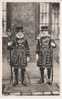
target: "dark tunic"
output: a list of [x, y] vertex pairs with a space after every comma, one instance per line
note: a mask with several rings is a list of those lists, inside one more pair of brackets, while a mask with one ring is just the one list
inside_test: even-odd
[[52, 65], [53, 54], [53, 50], [51, 44], [51, 40], [49, 40], [49, 42], [48, 46], [46, 46], [41, 42], [43, 41], [38, 40], [36, 51], [36, 54], [37, 52], [39, 59], [38, 57], [37, 65], [41, 68], [46, 68], [44, 67], [50, 68]]
[[10, 61], [10, 65], [16, 68], [19, 68], [17, 67], [21, 68], [25, 68], [27, 65], [27, 56], [29, 56], [29, 48], [27, 40], [25, 40], [24, 43], [20, 44], [22, 45], [15, 44], [17, 45], [11, 45], [9, 48], [9, 49], [11, 52]]
[[19, 67], [21, 68], [25, 68], [27, 65], [27, 56], [29, 56], [29, 48], [27, 40], [25, 40], [23, 44], [19, 45], [18, 46], [17, 53], [18, 51], [19, 61]]

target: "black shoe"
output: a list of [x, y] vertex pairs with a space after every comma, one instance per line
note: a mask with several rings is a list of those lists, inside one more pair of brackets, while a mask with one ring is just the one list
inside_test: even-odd
[[19, 81], [14, 82], [13, 86], [15, 86], [19, 83], [18, 82]]
[[52, 85], [52, 82], [50, 81], [47, 82], [48, 85]]
[[28, 85], [24, 82], [22, 82], [22, 85], [26, 86]]
[[41, 84], [45, 82], [40, 79], [38, 82], [40, 84]]

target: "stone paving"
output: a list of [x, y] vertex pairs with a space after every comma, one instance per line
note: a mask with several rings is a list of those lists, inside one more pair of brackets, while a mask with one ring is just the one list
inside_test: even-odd
[[10, 84], [9, 83], [5, 84], [5, 88], [3, 94], [4, 95], [18, 95], [16, 96], [25, 95], [35, 95], [33, 96], [38, 95], [59, 95], [60, 94], [60, 90], [57, 84], [56, 83], [52, 83], [52, 85], [48, 85], [47, 83], [41, 83], [43, 84], [35, 83], [27, 84], [27, 86], [23, 86], [20, 81], [19, 84], [16, 86], [15, 87]]
[[28, 95], [32, 96], [31, 95], [35, 96], [50, 95], [59, 95], [60, 93], [59, 82], [58, 67], [57, 65], [54, 65], [54, 69], [53, 67], [54, 71], [54, 76], [53, 74], [54, 77], [52, 85], [48, 85], [47, 83], [39, 84], [38, 82], [40, 78], [40, 74], [39, 69], [36, 65], [37, 64], [31, 63], [33, 64], [29, 64], [26, 70], [28, 71], [28, 76], [29, 74], [30, 81], [27, 79], [26, 78], [27, 82], [27, 86], [24, 86], [22, 85], [20, 80], [19, 79], [19, 84], [15, 87], [12, 86], [12, 84], [10, 84], [10, 80], [5, 80], [1, 83], [4, 84], [5, 84], [5, 86], [4, 90], [3, 95], [11, 95], [22, 96], [26, 95], [24, 96]]

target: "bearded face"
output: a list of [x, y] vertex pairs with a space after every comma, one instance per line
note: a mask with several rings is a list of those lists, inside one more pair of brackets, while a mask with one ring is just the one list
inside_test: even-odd
[[42, 40], [42, 44], [46, 46], [48, 46], [49, 42], [50, 37], [49, 39], [49, 37], [44, 37]]
[[24, 39], [21, 39], [17, 40], [17, 41], [19, 45], [23, 43], [24, 43]]

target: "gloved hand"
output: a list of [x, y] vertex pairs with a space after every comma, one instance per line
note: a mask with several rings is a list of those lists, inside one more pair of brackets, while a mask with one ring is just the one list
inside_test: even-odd
[[51, 44], [51, 46], [55, 48], [56, 46], [55, 42], [52, 41]]
[[13, 43], [14, 42], [10, 41], [9, 40], [7, 48], [9, 51], [12, 47]]
[[36, 54], [36, 60], [38, 60], [38, 54]]
[[27, 62], [31, 61], [30, 60], [30, 57], [27, 57]]
[[8, 46], [12, 46], [12, 42], [13, 43], [11, 40], [9, 43], [8, 41]]

